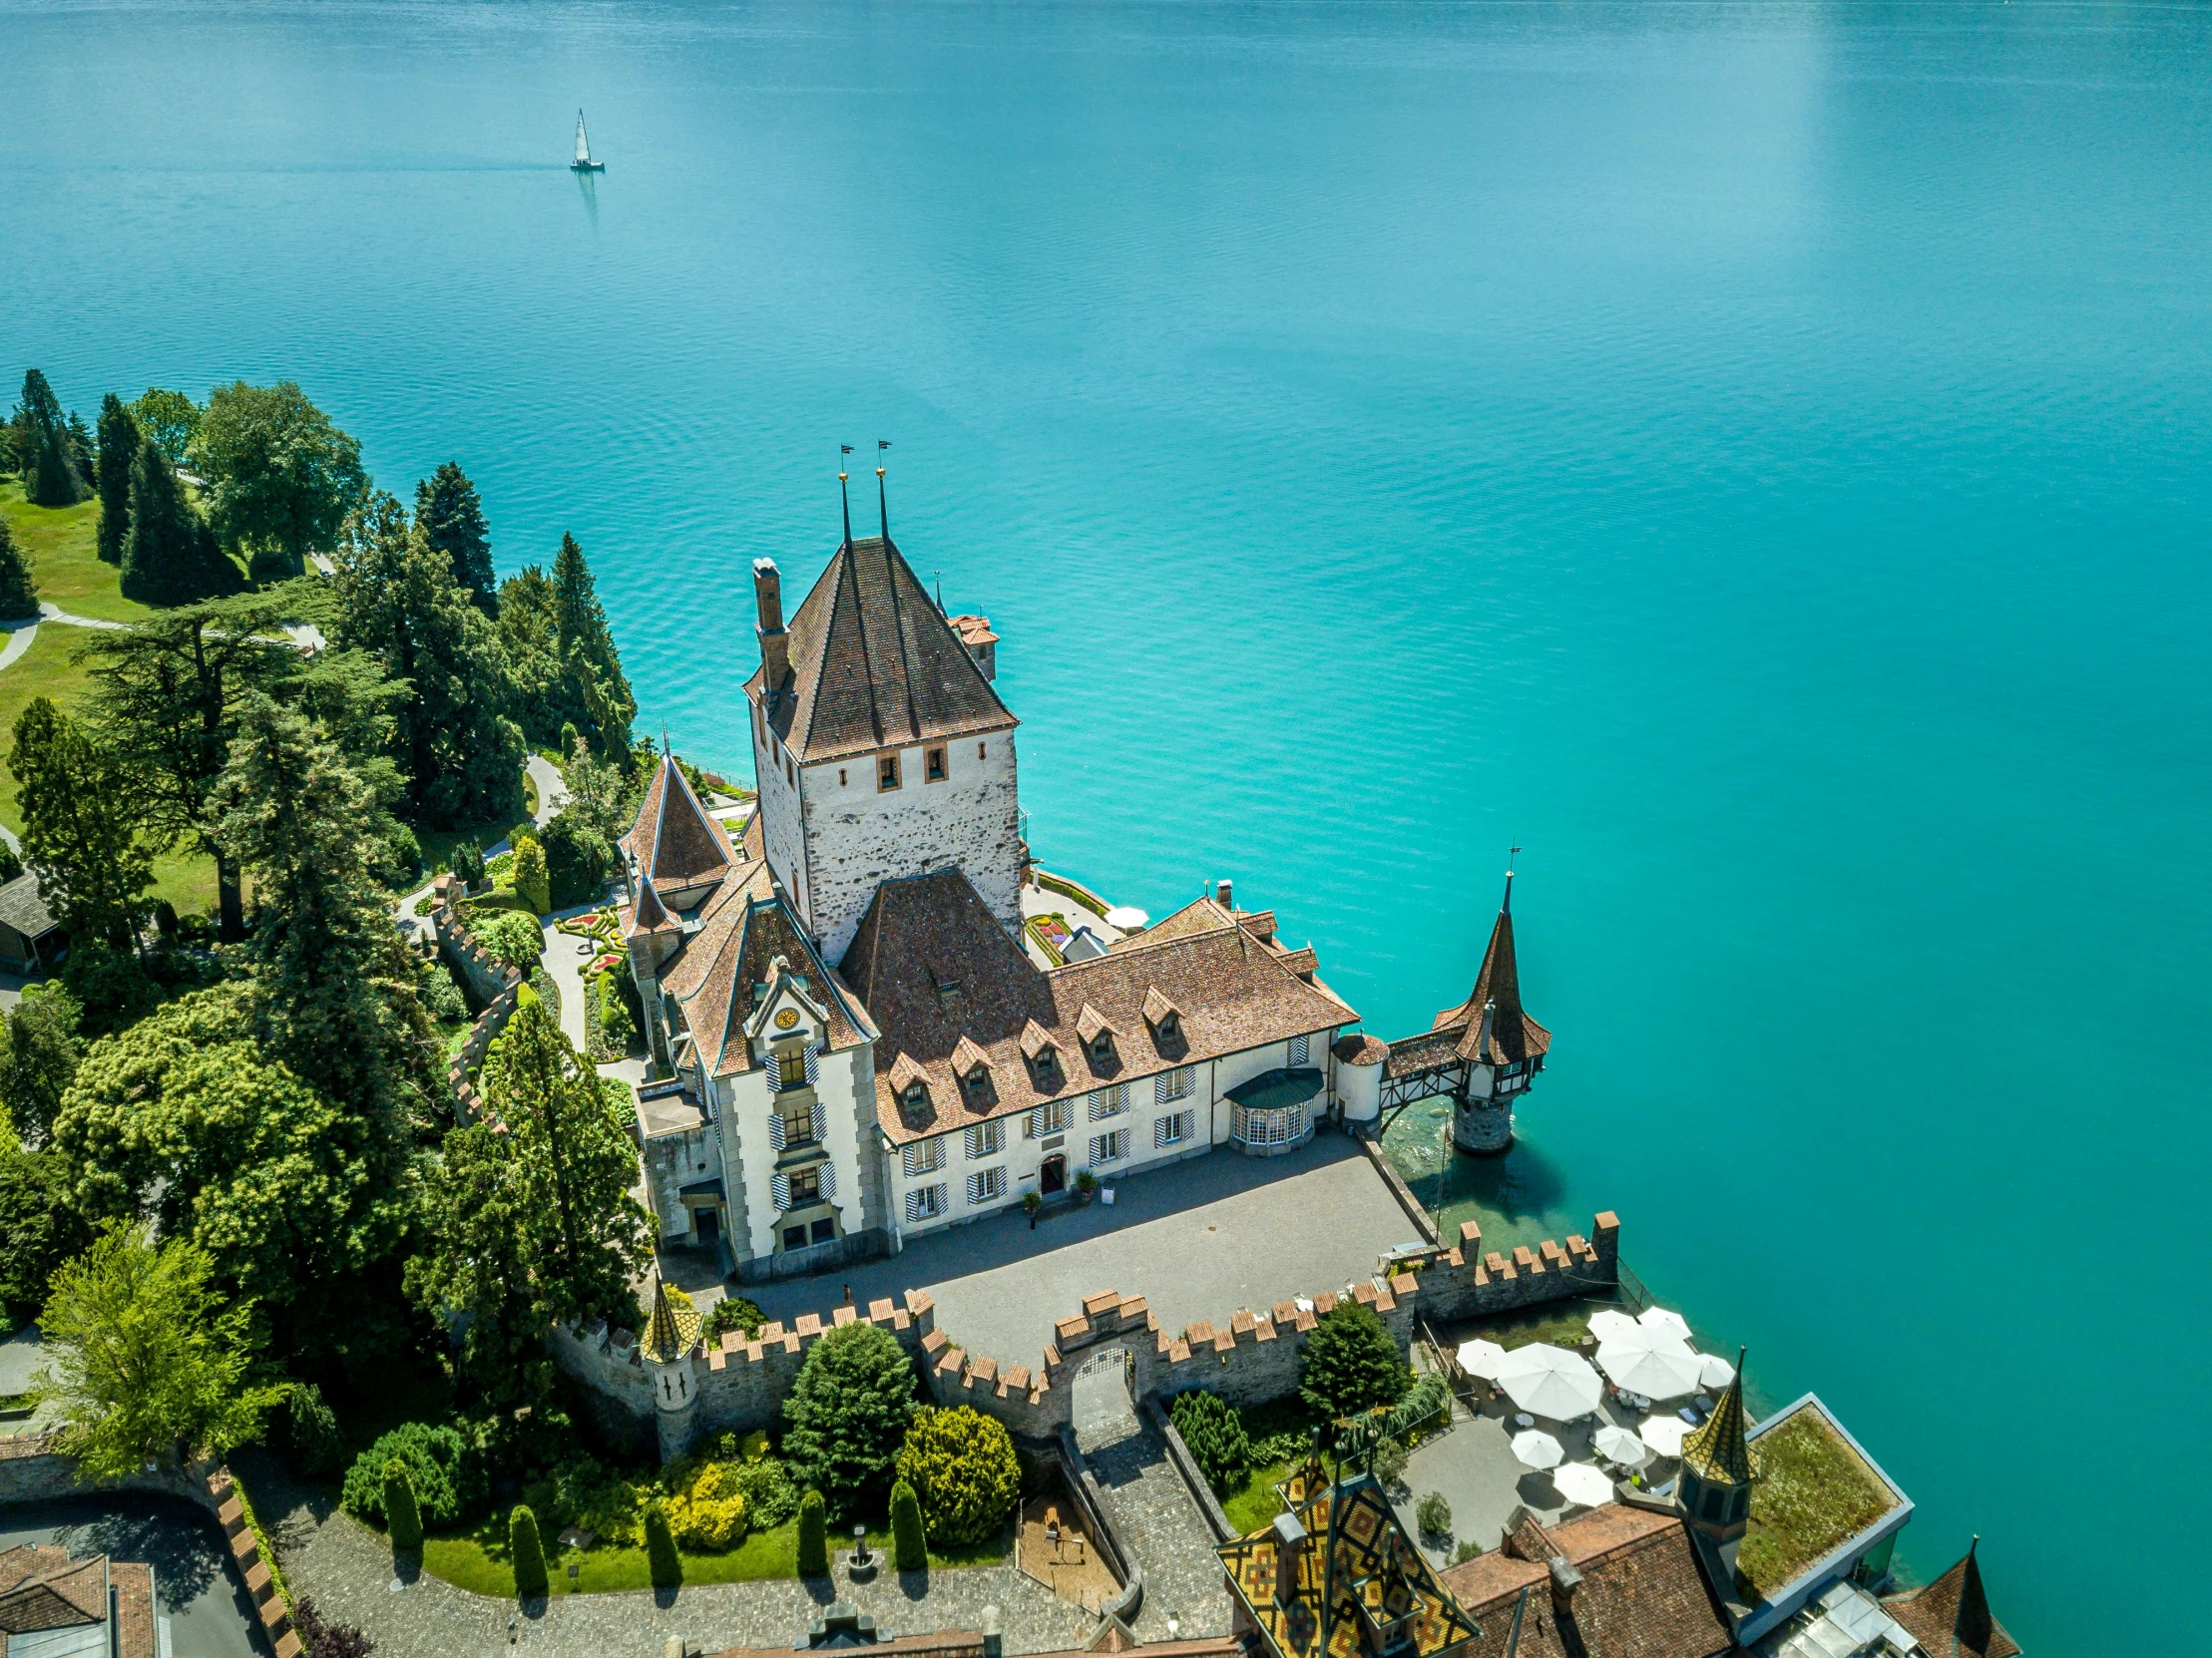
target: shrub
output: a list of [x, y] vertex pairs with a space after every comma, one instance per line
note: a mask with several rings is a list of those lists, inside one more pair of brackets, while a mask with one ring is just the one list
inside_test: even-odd
[[595, 900], [604, 893], [617, 865], [614, 850], [608, 841], [569, 814], [553, 818], [542, 830], [542, 848], [547, 870], [551, 908], [566, 908]]
[[[710, 1308], [705, 1316], [702, 1333], [704, 1340], [710, 1344], [718, 1342], [722, 1334], [737, 1330], [749, 1340], [755, 1337], [765, 1322], [765, 1315], [756, 1303], [743, 1296], [725, 1296]], [[767, 1443], [762, 1435], [760, 1444], [763, 1454]]]
[[501, 910], [487, 913], [479, 911], [472, 919], [471, 929], [479, 945], [496, 961], [519, 970], [526, 975], [539, 966], [544, 950], [544, 934], [534, 919], [517, 911]]
[[916, 1415], [897, 1457], [897, 1476], [915, 1489], [932, 1543], [957, 1545], [978, 1542], [996, 1531], [1020, 1496], [1020, 1471], [1012, 1441], [1003, 1425], [965, 1405], [949, 1409], [925, 1407]]
[[334, 1414], [314, 1384], [298, 1383], [290, 1387], [286, 1411], [285, 1443], [291, 1464], [296, 1472], [308, 1478], [329, 1477], [343, 1466], [343, 1442]]
[[464, 840], [455, 845], [451, 857], [451, 871], [465, 887], [472, 887], [486, 880], [486, 866], [482, 848], [473, 842]]
[[551, 885], [544, 849], [538, 840], [528, 835], [517, 835], [513, 840], [515, 890], [535, 913], [542, 915], [551, 908]]
[[1370, 1468], [1377, 1479], [1387, 1486], [1397, 1485], [1403, 1477], [1409, 1460], [1409, 1451], [1399, 1440], [1385, 1437], [1376, 1443], [1370, 1458]]
[[1075, 1179], [1075, 1185], [1080, 1194], [1090, 1195], [1097, 1187], [1098, 1181], [1096, 1176], [1089, 1168], [1078, 1170]]
[[375, 1652], [375, 1643], [359, 1628], [327, 1620], [320, 1613], [311, 1597], [302, 1597], [293, 1608], [293, 1625], [300, 1638], [306, 1658], [368, 1658]]
[[1174, 1426], [1204, 1476], [1219, 1491], [1225, 1491], [1252, 1461], [1252, 1448], [1243, 1423], [1235, 1411], [1216, 1395], [1192, 1390], [1174, 1397], [1169, 1413]]
[[826, 1534], [826, 1507], [820, 1490], [808, 1489], [799, 1504], [796, 1558], [796, 1572], [801, 1577], [823, 1577], [829, 1574]]
[[919, 1502], [912, 1485], [902, 1478], [894, 1483], [891, 1494], [890, 1513], [893, 1536], [895, 1568], [901, 1572], [926, 1570], [928, 1563], [923, 1521]]
[[735, 1490], [744, 1500], [750, 1524], [758, 1529], [769, 1529], [787, 1522], [798, 1510], [800, 1493], [782, 1459], [761, 1455], [730, 1464]]
[[888, 1332], [870, 1323], [852, 1323], [832, 1331], [809, 1348], [785, 1408], [789, 1426], [783, 1441], [784, 1453], [798, 1479], [836, 1502], [840, 1512], [868, 1505], [885, 1489], [915, 1408], [915, 1376], [905, 1352]]
[[510, 1516], [509, 1539], [510, 1554], [518, 1597], [525, 1600], [546, 1595], [549, 1587], [547, 1565], [535, 1513], [528, 1505], [516, 1505]]
[[1477, 1539], [1461, 1539], [1457, 1544], [1454, 1553], [1454, 1564], [1462, 1563], [1480, 1556], [1484, 1553], [1483, 1545]]
[[395, 1456], [387, 1462], [382, 1493], [389, 1537], [394, 1550], [407, 1554], [419, 1553], [423, 1538], [422, 1518], [406, 1463]]
[[601, 1040], [608, 1050], [626, 1054], [636, 1045], [638, 1038], [637, 1025], [616, 986], [614, 975], [608, 972], [594, 981]]
[[1331, 1419], [1348, 1417], [1376, 1407], [1394, 1405], [1412, 1387], [1412, 1374], [1394, 1339], [1372, 1310], [1355, 1300], [1341, 1300], [1312, 1330], [1299, 1356], [1300, 1394], [1312, 1411]]
[[426, 966], [420, 976], [419, 987], [425, 1009], [435, 1021], [464, 1021], [469, 1017], [466, 1001], [460, 988], [442, 962], [434, 961]]
[[1452, 1524], [1452, 1511], [1448, 1501], [1441, 1492], [1431, 1490], [1423, 1494], [1416, 1505], [1416, 1518], [1423, 1535], [1441, 1537], [1450, 1535]]
[[644, 1516], [644, 1534], [651, 1581], [656, 1588], [673, 1588], [681, 1582], [681, 1565], [666, 1514], [658, 1500], [647, 1504]]
[[453, 1427], [411, 1422], [384, 1435], [357, 1457], [345, 1476], [340, 1502], [348, 1512], [373, 1522], [384, 1521], [383, 1486], [385, 1465], [395, 1457], [405, 1463], [424, 1522], [433, 1529], [471, 1520], [483, 1513], [489, 1497], [485, 1473], [472, 1446]]
[[747, 1505], [738, 1484], [734, 1464], [711, 1461], [701, 1464], [681, 1489], [664, 1506], [672, 1535], [681, 1547], [701, 1552], [723, 1552], [741, 1542], [747, 1526]]

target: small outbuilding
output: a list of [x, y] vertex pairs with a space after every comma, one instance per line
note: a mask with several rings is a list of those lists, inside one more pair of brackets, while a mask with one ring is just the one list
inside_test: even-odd
[[0, 885], [0, 971], [28, 975], [45, 972], [62, 949], [63, 935], [40, 894], [36, 876], [26, 873]]

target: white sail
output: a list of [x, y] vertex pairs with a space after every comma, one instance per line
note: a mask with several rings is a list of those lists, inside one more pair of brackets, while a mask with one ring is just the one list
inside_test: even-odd
[[587, 163], [590, 159], [583, 113], [580, 109], [576, 138], [576, 162]]

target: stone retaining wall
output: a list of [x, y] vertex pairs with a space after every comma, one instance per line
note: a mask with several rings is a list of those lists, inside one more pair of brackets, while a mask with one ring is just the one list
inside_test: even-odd
[[463, 1044], [449, 1063], [449, 1076], [459, 1120], [465, 1124], [475, 1119], [477, 1102], [473, 1080], [491, 1043], [503, 1031], [515, 1012], [524, 975], [518, 969], [495, 960], [475, 938], [456, 902], [460, 885], [450, 876], [441, 876], [434, 886], [433, 927], [443, 956], [455, 966], [483, 1007]]

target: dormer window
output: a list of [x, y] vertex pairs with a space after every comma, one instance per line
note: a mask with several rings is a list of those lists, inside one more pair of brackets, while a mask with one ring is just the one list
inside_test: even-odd
[[902, 1097], [903, 1104], [907, 1110], [919, 1113], [927, 1110], [928, 1100], [927, 1082], [917, 1080], [909, 1085]]
[[1147, 989], [1142, 1009], [1144, 1019], [1151, 1028], [1156, 1044], [1164, 1048], [1174, 1047], [1181, 1042], [1180, 1011], [1156, 986]]
[[979, 1067], [967, 1074], [964, 1080], [964, 1087], [972, 1105], [980, 1106], [988, 1103], [990, 1092], [990, 1078], [987, 1068]]
[[1077, 1023], [1078, 1035], [1087, 1057], [1095, 1067], [1109, 1065], [1114, 1061], [1114, 1029], [1096, 1009], [1087, 1003], [1082, 1010]]
[[960, 1080], [965, 1101], [971, 1110], [987, 1109], [993, 1098], [993, 1082], [988, 1052], [970, 1037], [963, 1035], [951, 1057], [952, 1070]]
[[900, 756], [895, 752], [880, 757], [878, 762], [879, 792], [886, 792], [896, 790], [901, 787]]

